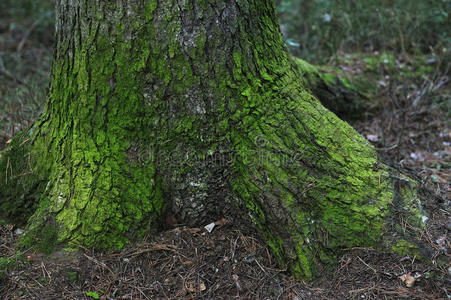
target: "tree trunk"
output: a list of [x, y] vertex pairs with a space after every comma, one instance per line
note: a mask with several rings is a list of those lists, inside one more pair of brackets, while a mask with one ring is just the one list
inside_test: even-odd
[[22, 242], [44, 248], [55, 243], [75, 247], [79, 246], [118, 250], [131, 240], [162, 229], [166, 215], [173, 215], [180, 224], [205, 224], [223, 215], [235, 221], [248, 221], [261, 232], [281, 265], [286, 266], [299, 277], [310, 278], [326, 263], [334, 261], [339, 249], [360, 246], [368, 246], [419, 254], [424, 248], [418, 242], [414, 231], [404, 231], [404, 223], [421, 228], [424, 214], [417, 191], [417, 183], [380, 162], [373, 147], [351, 127], [322, 106], [303, 86], [301, 74], [285, 49], [272, 0], [217, 0], [211, 1], [155, 0], [79, 1], [59, 0], [57, 4], [56, 43], [49, 98], [42, 116], [28, 132], [15, 138], [9, 148], [3, 151], [0, 165], [2, 209], [16, 207], [19, 214], [31, 207], [36, 208], [28, 223], [28, 231]]

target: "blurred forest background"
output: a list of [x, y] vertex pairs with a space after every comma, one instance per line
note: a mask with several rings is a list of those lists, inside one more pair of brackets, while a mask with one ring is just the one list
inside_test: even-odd
[[433, 54], [449, 56], [451, 43], [450, 37], [451, 25], [449, 15], [451, 11], [451, 0], [422, 0], [418, 1], [404, 0], [366, 0], [362, 1], [350, 0], [316, 0], [312, 1], [298, 0], [278, 0], [277, 3], [282, 29], [285, 35], [288, 46], [294, 55], [313, 63], [324, 63], [341, 52], [353, 52], [357, 51], [368, 52], [378, 51], [382, 52], [387, 51], [399, 54]]
[[[431, 213], [429, 222], [431, 230], [442, 235], [443, 239], [426, 241], [439, 251], [450, 254], [447, 234], [451, 233], [451, 180], [450, 79], [451, 43], [450, 0], [276, 0], [282, 31], [290, 53], [312, 64], [316, 74], [330, 74], [346, 83], [345, 87], [358, 91], [365, 103], [365, 108], [351, 124], [371, 142], [383, 157], [387, 157], [395, 164], [415, 171], [419, 178], [436, 194], [445, 199], [444, 208]], [[203, 254], [195, 264], [185, 265], [176, 260], [173, 253], [162, 248], [139, 252], [149, 254], [149, 266], [158, 261], [171, 266], [171, 271], [163, 274], [158, 269], [150, 268], [148, 278], [157, 278], [164, 285], [154, 287], [144, 280], [136, 282], [142, 275], [129, 279], [129, 271], [121, 267], [131, 254], [128, 250], [113, 257], [95, 253], [85, 254], [79, 262], [48, 261], [46, 270], [38, 255], [22, 252], [16, 248], [17, 230], [13, 225], [2, 224], [0, 219], [0, 298], [9, 299], [46, 299], [64, 299], [100, 298], [99, 294], [113, 287], [122, 295], [137, 295], [144, 290], [154, 289], [154, 294], [163, 297], [176, 297], [180, 291], [186, 293], [186, 289], [173, 279], [181, 276], [209, 278], [210, 282], [206, 291], [188, 288], [190, 295], [216, 297], [236, 293], [237, 279], [230, 275], [239, 270], [240, 278], [255, 278], [242, 283], [241, 297], [254, 298], [313, 299], [432, 299], [451, 297], [451, 266], [447, 269], [419, 265], [415, 259], [386, 254], [364, 249], [347, 252], [341, 261], [341, 266], [317, 286], [310, 286], [283, 275], [269, 255], [268, 249], [252, 237], [246, 236], [234, 227], [221, 229], [208, 236], [197, 235], [176, 229], [156, 238], [158, 243], [174, 246], [187, 257], [197, 257], [198, 252]], [[52, 57], [55, 0], [0, 0], [0, 151], [11, 137], [31, 125], [43, 109], [49, 84]], [[224, 261], [221, 272], [211, 274], [209, 259], [213, 265], [219, 255], [211, 243], [226, 248], [235, 243], [238, 263]], [[408, 271], [416, 272], [422, 279], [408, 290], [398, 277]], [[124, 279], [121, 284], [106, 276], [105, 268]], [[144, 263], [136, 261], [136, 267], [140, 268]], [[186, 244], [179, 236], [191, 241]], [[258, 260], [258, 267], [252, 262]]]

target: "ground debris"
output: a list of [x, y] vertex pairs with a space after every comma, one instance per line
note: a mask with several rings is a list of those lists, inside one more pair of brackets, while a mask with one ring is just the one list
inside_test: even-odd
[[[445, 288], [450, 285], [445, 271], [421, 265], [414, 258], [397, 256], [378, 252], [372, 249], [360, 248], [346, 250], [338, 265], [331, 269], [320, 282], [308, 284], [287, 275], [279, 269], [261, 238], [242, 228], [229, 224], [220, 227], [207, 235], [187, 227], [178, 227], [162, 233], [151, 240], [132, 245], [120, 252], [114, 253], [103, 253], [90, 251], [68, 254], [62, 251], [49, 256], [27, 251], [18, 256], [15, 246], [17, 235], [13, 234], [13, 227], [2, 226], [0, 238], [1, 256], [17, 262], [6, 269], [0, 287], [0, 299], [96, 299], [183, 299], [393, 299], [431, 299], [446, 298], [450, 291]], [[419, 275], [413, 287], [408, 288], [398, 277], [409, 272]]]

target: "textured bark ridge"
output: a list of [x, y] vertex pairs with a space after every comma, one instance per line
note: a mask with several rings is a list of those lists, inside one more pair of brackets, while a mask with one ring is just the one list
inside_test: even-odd
[[[110, 249], [121, 248], [130, 240], [161, 229], [165, 214], [172, 212], [180, 223], [203, 224], [221, 215], [249, 220], [263, 235], [281, 264], [300, 277], [311, 278], [323, 264], [334, 261], [339, 249], [360, 246], [371, 246], [410, 253], [422, 250], [413, 235], [403, 231], [403, 221], [420, 228], [423, 215], [416, 182], [380, 163], [373, 147], [351, 127], [325, 108], [306, 90], [295, 63], [286, 52], [280, 31], [273, 0], [219, 0], [209, 1], [163, 0], [74, 1], [60, 0], [57, 6], [57, 40], [49, 99], [43, 114], [29, 132], [16, 138], [12, 146], [3, 152], [0, 168], [15, 171], [3, 173], [1, 199], [11, 199], [11, 194], [24, 196], [20, 205], [35, 207], [24, 242], [37, 245], [52, 243]], [[24, 177], [10, 176], [29, 169], [32, 173], [27, 180], [32, 185], [18, 184]], [[21, 149], [22, 156], [14, 160], [16, 148]]]

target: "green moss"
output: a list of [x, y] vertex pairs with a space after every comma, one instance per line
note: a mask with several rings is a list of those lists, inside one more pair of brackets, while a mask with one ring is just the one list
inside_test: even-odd
[[[117, 249], [122, 247], [131, 239], [141, 236], [148, 230], [155, 231], [165, 207], [161, 190], [151, 183], [155, 176], [155, 163], [149, 160], [144, 164], [129, 150], [137, 145], [139, 153], [153, 148], [149, 121], [142, 116], [143, 88], [142, 76], [148, 69], [147, 61], [153, 48], [148, 44], [152, 33], [147, 32], [148, 27], [139, 26], [139, 35], [134, 46], [125, 33], [126, 29], [123, 23], [118, 22], [118, 26], [110, 33], [102, 26], [98, 32], [83, 32], [79, 39], [88, 38], [90, 42], [80, 45], [73, 54], [75, 59], [70, 73], [66, 67], [71, 63], [65, 57], [55, 60], [53, 68], [54, 77], [48, 103], [44, 114], [38, 124], [32, 153], [37, 157], [45, 153], [51, 153], [54, 157], [39, 162], [39, 169], [51, 169], [50, 182], [45, 182], [47, 187], [46, 194], [30, 223], [30, 229], [43, 244], [55, 236], [46, 233], [47, 226], [43, 219], [53, 219], [58, 229], [57, 234], [59, 243], [70, 242], [74, 245], [95, 246], [106, 249]], [[145, 10], [149, 22], [156, 7], [156, 1], [148, 1]], [[67, 46], [62, 42], [57, 51]], [[45, 165], [45, 161], [51, 162], [51, 166]], [[161, 67], [166, 63], [160, 59]], [[71, 101], [74, 97], [80, 101]]]
[[342, 119], [349, 120], [358, 119], [367, 107], [367, 98], [366, 94], [370, 91], [366, 86], [365, 80], [357, 80], [353, 78], [347, 78], [343, 72], [339, 70], [316, 66], [310, 64], [298, 58], [293, 59], [301, 75], [301, 79], [304, 87], [320, 100], [322, 104], [335, 113]]
[[391, 246], [390, 250], [393, 252], [398, 254], [402, 256], [406, 256], [407, 255], [421, 259], [421, 257], [418, 246], [412, 243], [402, 239], [398, 240], [395, 244]]
[[[285, 100], [283, 108], [277, 105], [278, 91], [273, 94], [259, 81], [255, 86], [246, 86], [241, 94], [264, 114], [261, 120], [259, 113], [253, 118], [246, 117], [247, 111], [243, 109], [233, 117], [242, 121], [243, 126], [232, 131], [233, 143], [243, 165], [235, 165], [237, 174], [241, 174], [241, 179], [233, 182], [234, 189], [250, 210], [253, 222], [263, 231], [272, 232], [265, 235], [266, 240], [278, 257], [283, 254], [283, 261], [288, 261], [293, 273], [300, 277], [312, 279], [315, 274], [317, 264], [334, 262], [340, 249], [365, 245], [378, 248], [386, 231], [387, 216], [393, 203], [394, 193], [389, 174], [393, 171], [381, 165], [377, 172], [373, 168], [377, 161], [377, 153], [360, 134], [319, 105], [310, 95], [301, 90], [288, 86], [285, 90], [297, 91], [297, 95]], [[274, 236], [290, 236], [295, 252], [286, 243], [278, 244], [274, 242]], [[297, 82], [292, 79], [280, 78], [280, 82]], [[245, 141], [257, 141], [263, 138], [263, 143], [252, 144]], [[244, 129], [248, 139], [242, 137]], [[279, 249], [278, 245], [283, 245], [283, 252]], [[297, 103], [295, 99], [304, 100]], [[314, 144], [309, 143], [314, 138]], [[299, 233], [302, 237], [296, 238]]]
[[287, 266], [287, 262], [285, 253], [284, 251], [283, 242], [281, 238], [277, 236], [274, 236], [271, 232], [266, 230], [263, 226], [260, 226], [262, 231], [264, 235], [265, 241], [272, 251], [272, 252], [276, 259], [279, 265], [283, 268]]
[[79, 276], [79, 272], [75, 270], [71, 269], [65, 269], [64, 271], [68, 279], [71, 284], [75, 284], [79, 283], [80, 278]]
[[39, 168], [35, 157], [31, 154], [32, 134], [32, 129], [17, 134], [12, 140], [8, 147], [0, 152], [0, 212], [1, 216], [11, 222], [19, 225], [23, 225], [34, 211], [39, 203], [40, 194], [43, 193], [47, 183], [46, 181], [48, 172], [46, 168]]
[[6, 280], [6, 276], [7, 272], [19, 267], [27, 263], [28, 262], [26, 258], [21, 251], [17, 251], [13, 256], [9, 257], [0, 257], [0, 283], [2, 283], [2, 281]]
[[32, 216], [31, 221], [35, 220], [38, 222], [31, 223], [26, 232], [22, 235], [18, 241], [18, 246], [22, 249], [33, 249], [42, 253], [49, 254], [53, 252], [58, 246], [58, 229], [56, 226], [49, 223], [47, 224], [43, 224], [41, 219], [36, 217], [43, 212], [42, 209], [46, 207], [41, 201], [40, 207], [34, 215]]
[[398, 194], [396, 200], [394, 204], [397, 208], [403, 212], [405, 220], [410, 225], [420, 229], [424, 228], [424, 224], [422, 220], [423, 216], [427, 216], [423, 209], [421, 203], [419, 196], [419, 184], [415, 182], [408, 178], [405, 177], [401, 179], [395, 178], [396, 183], [394, 183], [398, 185]]

